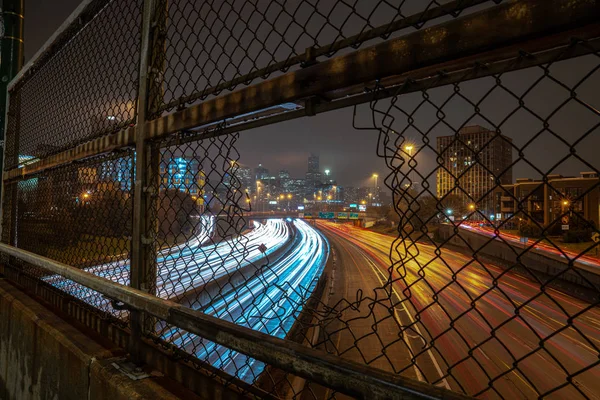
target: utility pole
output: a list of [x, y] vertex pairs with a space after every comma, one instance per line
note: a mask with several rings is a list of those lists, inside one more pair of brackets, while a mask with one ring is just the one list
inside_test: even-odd
[[24, 54], [23, 26], [24, 26], [23, 6], [24, 0], [0, 0], [0, 109], [0, 176], [2, 176], [4, 163], [4, 153], [7, 107], [8, 99], [7, 88], [9, 83], [23, 66]]

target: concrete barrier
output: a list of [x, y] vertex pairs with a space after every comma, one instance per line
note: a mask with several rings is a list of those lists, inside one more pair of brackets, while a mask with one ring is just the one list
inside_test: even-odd
[[500, 240], [493, 240], [488, 236], [462, 229], [456, 231], [454, 226], [448, 225], [441, 225], [438, 233], [441, 240], [449, 244], [470, 252], [472, 248], [479, 255], [493, 258], [511, 266], [516, 265], [542, 274], [547, 277], [559, 276], [559, 280], [580, 286], [586, 289], [594, 289], [590, 286], [600, 287], [600, 274], [594, 272], [587, 266], [576, 261], [572, 267], [558, 256], [550, 255], [534, 249], [527, 250], [526, 246], [508, 243]]
[[159, 399], [201, 399], [190, 391], [183, 388], [166, 378], [157, 376], [135, 381], [122, 374], [113, 366], [113, 362], [121, 359], [125, 352], [107, 341], [88, 336], [89, 332], [85, 332], [77, 328], [3, 279], [0, 279], [0, 398], [4, 400], [48, 399], [75, 400], [87, 399], [92, 400]]

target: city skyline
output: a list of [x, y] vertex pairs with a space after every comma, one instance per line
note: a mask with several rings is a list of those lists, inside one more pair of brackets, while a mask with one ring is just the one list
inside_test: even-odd
[[[544, 173], [577, 176], [581, 171], [600, 170], [600, 158], [595, 157], [595, 149], [600, 148], [600, 135], [586, 135], [587, 130], [593, 129], [595, 115], [587, 109], [571, 102], [552, 117], [552, 125], [556, 133], [544, 132], [543, 121], [536, 114], [543, 115], [571, 97], [570, 93], [557, 85], [541, 82], [537, 88], [540, 100], [528, 99], [531, 108], [529, 112], [521, 112], [503, 123], [518, 105], [518, 99], [508, 94], [509, 90], [520, 96], [529, 83], [533, 82], [544, 72], [540, 69], [527, 69], [502, 78], [504, 88], [488, 92], [491, 80], [475, 80], [461, 83], [463, 96], [481, 97], [478, 113], [474, 113], [473, 105], [456, 96], [451, 101], [445, 102], [452, 90], [448, 87], [429, 91], [427, 104], [421, 105], [424, 96], [419, 92], [406, 94], [396, 106], [418, 110], [421, 124], [412, 126], [398, 120], [393, 128], [413, 143], [418, 172], [430, 171], [436, 167], [435, 143], [436, 137], [454, 134], [463, 126], [478, 125], [494, 130], [493, 124], [499, 125], [503, 135], [513, 139], [513, 158], [516, 163], [513, 168], [513, 179], [524, 177], [541, 178], [539, 172], [528, 163], [518, 159], [520, 148], [524, 157]], [[380, 174], [380, 188], [385, 188], [384, 180], [389, 171], [384, 160], [376, 155], [379, 131], [372, 128], [371, 113], [369, 107], [359, 107], [355, 110], [348, 108], [242, 132], [236, 146], [242, 157], [238, 162], [254, 167], [261, 162], [273, 170], [287, 169], [294, 178], [305, 174], [305, 161], [310, 152], [320, 156], [322, 166], [333, 171], [339, 184], [349, 186], [366, 186], [373, 172]], [[29, 60], [55, 30], [79, 4], [79, 0], [66, 0], [58, 3], [26, 0], [27, 20], [25, 27], [25, 61]], [[551, 69], [554, 79], [569, 80], [574, 71], [593, 69], [593, 60], [568, 61]], [[578, 88], [577, 97], [593, 105], [595, 93], [592, 84]], [[574, 157], [569, 157], [556, 166], [551, 161], [572, 153], [568, 144], [576, 143], [575, 149], [578, 156], [592, 163], [591, 168]], [[440, 121], [436, 109], [443, 103], [444, 119]], [[431, 188], [436, 188], [435, 174], [427, 178]], [[598, 80], [600, 74], [596, 73], [590, 79]], [[356, 160], [360, 160], [361, 168], [357, 171]], [[539, 133], [542, 138], [530, 140]], [[273, 156], [265, 159], [265, 153]]]

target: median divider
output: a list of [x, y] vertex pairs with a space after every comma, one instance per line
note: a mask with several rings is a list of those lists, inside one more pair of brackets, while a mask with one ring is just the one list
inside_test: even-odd
[[294, 226], [290, 223], [286, 223], [290, 229], [290, 236], [286, 243], [276, 250], [269, 254], [265, 254], [259, 259], [249, 263], [242, 267], [211, 280], [204, 284], [187, 292], [176, 299], [174, 301], [194, 309], [201, 310], [209, 306], [215, 300], [226, 296], [240, 287], [254, 277], [262, 274], [264, 270], [277, 262], [277, 261], [291, 250], [298, 240]]
[[[319, 230], [315, 228], [324, 240], [323, 245], [326, 251], [327, 259], [326, 263], [315, 287], [286, 336], [285, 339], [310, 347], [314, 345], [318, 339], [319, 333], [319, 316], [314, 314], [320, 307], [327, 308], [327, 301], [330, 276], [332, 280], [335, 267], [335, 256], [331, 257], [333, 250], [325, 237]], [[269, 374], [262, 374], [256, 384], [260, 388], [268, 392], [273, 392], [277, 393], [279, 397], [284, 399], [293, 398], [297, 393], [301, 393], [306, 381], [305, 379], [295, 376], [291, 378], [285, 379], [286, 372], [268, 365]]]
[[580, 298], [595, 301], [598, 297], [593, 287], [600, 287], [600, 271], [596, 268], [577, 261], [569, 261], [559, 256], [544, 253], [535, 249], [531, 249], [526, 245], [519, 245], [478, 233], [462, 229], [459, 234], [455, 234], [455, 227], [448, 225], [441, 225], [439, 232], [440, 237], [444, 242], [444, 246], [450, 245], [453, 249], [469, 256], [476, 254], [494, 261], [503, 266], [523, 268], [530, 273], [535, 272], [543, 279]]

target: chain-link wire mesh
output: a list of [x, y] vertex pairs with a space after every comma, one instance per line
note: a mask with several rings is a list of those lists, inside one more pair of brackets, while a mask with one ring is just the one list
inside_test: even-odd
[[464, 10], [472, 11], [501, 1], [484, 0], [446, 1], [395, 0], [391, 1], [301, 0], [253, 0], [199, 1], [179, 0], [160, 3], [163, 13], [158, 18], [163, 40], [157, 41], [162, 55], [156, 62], [164, 72], [164, 98], [158, 109], [168, 111], [191, 104], [226, 90], [233, 90], [240, 85], [247, 85], [258, 79], [266, 79], [274, 73], [283, 72], [333, 56], [341, 50], [358, 48], [366, 43], [370, 44], [385, 40], [400, 31], [407, 32], [423, 28], [432, 19], [458, 17]]
[[[422, 91], [410, 94], [410, 78], [391, 99], [375, 101], [362, 111], [372, 116], [373, 126], [361, 127], [379, 132], [378, 153], [390, 168], [385, 184], [393, 192], [394, 206], [399, 216], [398, 237], [393, 243], [382, 238], [371, 246], [384, 252], [388, 243], [393, 264], [380, 290], [387, 291], [390, 310], [406, 309], [413, 317], [402, 322], [400, 329], [408, 334], [407, 346], [413, 336], [421, 345], [412, 347], [410, 363], [388, 361], [392, 369], [419, 368], [422, 379], [476, 396], [506, 398], [595, 398], [597, 392], [599, 344], [597, 330], [600, 283], [597, 272], [600, 261], [592, 236], [598, 233], [599, 164], [595, 152], [599, 145], [600, 107], [593, 89], [600, 81], [600, 57], [586, 41], [575, 41], [552, 61], [517, 72], [501, 72], [485, 78], [469, 80], [473, 70], [464, 71], [464, 81], [438, 88], [436, 78]], [[593, 54], [564, 61], [563, 56], [578, 48], [587, 48]], [[381, 339], [380, 321], [375, 319], [372, 331]], [[395, 344], [382, 340], [381, 351]]]
[[[323, 238], [305, 223], [251, 216], [256, 185], [250, 170], [240, 164], [236, 144], [238, 133], [197, 140], [195, 132], [186, 132], [174, 138], [154, 144], [153, 161], [157, 166], [158, 175], [152, 179], [157, 188], [155, 245], [158, 296], [176, 301], [189, 307], [231, 322], [279, 337], [285, 338], [295, 325], [295, 321], [317, 284], [327, 256], [327, 246]], [[250, 383], [256, 383], [264, 369], [264, 364], [177, 328], [158, 321], [148, 333], [159, 343], [177, 349], [182, 357], [212, 365], [215, 378], [225, 372], [231, 377]], [[269, 198], [270, 193], [258, 193], [259, 198]]]
[[[6, 167], [11, 168], [28, 161], [50, 155], [127, 126], [135, 121], [140, 51], [141, 13], [143, 0], [126, 0], [122, 1], [97, 1], [91, 3], [89, 13], [93, 18], [88, 22], [76, 20], [63, 35], [69, 38], [56, 52], [42, 57], [28, 70], [26, 75], [11, 92], [11, 117], [19, 121], [18, 126], [9, 123], [6, 146], [7, 154]], [[13, 102], [17, 103], [17, 108], [12, 107]]]
[[[339, 356], [383, 371], [484, 398], [595, 398], [599, 379], [598, 307], [600, 289], [598, 245], [590, 240], [598, 231], [600, 185], [597, 156], [600, 120], [594, 89], [600, 81], [598, 44], [574, 39], [571, 45], [535, 62], [537, 55], [523, 52], [503, 69], [481, 74], [488, 66], [479, 63], [454, 73], [449, 86], [447, 70], [406, 78], [400, 86], [367, 88], [376, 100], [355, 109], [354, 127], [378, 136], [377, 151], [391, 171], [384, 181], [393, 194], [395, 237], [343, 224], [286, 219], [269, 214], [270, 202], [289, 195], [272, 176], [260, 176], [244, 165], [235, 135], [224, 121], [199, 131], [189, 130], [147, 144], [148, 179], [139, 187], [150, 198], [140, 216], [150, 221], [140, 241], [149, 255], [144, 291], [233, 323]], [[346, 1], [276, 1], [158, 1], [151, 27], [148, 110], [149, 120], [244, 85], [405, 33], [491, 5], [501, 1]], [[36, 65], [11, 93], [6, 154], [9, 168], [51, 155], [136, 122], [142, 0], [96, 2], [96, 15], [62, 48]], [[130, 286], [135, 154], [124, 148], [118, 152], [64, 165], [4, 183], [2, 241]], [[154, 318], [145, 317], [144, 335], [226, 384], [233, 384], [259, 397], [302, 398], [343, 398], [332, 390], [304, 380]], [[18, 264], [23, 271], [125, 322], [129, 313], [96, 292], [41, 270]], [[523, 61], [535, 67], [516, 72]]]
[[[22, 249], [84, 270], [122, 284], [129, 284], [130, 245], [132, 230], [132, 193], [134, 165], [132, 152], [123, 150], [113, 155], [101, 156], [78, 163], [59, 167], [36, 174], [7, 186], [8, 193], [16, 196], [4, 196], [16, 200], [4, 204], [4, 224], [12, 229], [3, 229], [3, 240]], [[94, 291], [56, 275], [50, 275], [36, 268], [27, 268], [28, 272], [71, 295], [103, 311], [121, 315], [121, 311], [113, 310], [108, 299]]]

